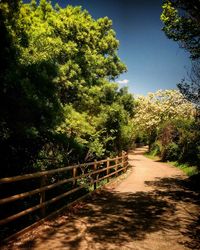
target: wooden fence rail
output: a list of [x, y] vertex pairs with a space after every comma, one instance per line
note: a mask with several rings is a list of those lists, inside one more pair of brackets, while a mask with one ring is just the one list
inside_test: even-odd
[[[0, 226], [7, 224], [23, 216], [31, 213], [37, 210], [41, 210], [41, 216], [44, 217], [46, 216], [46, 207], [51, 204], [60, 200], [63, 198], [84, 188], [87, 186], [92, 186], [93, 184], [93, 189], [96, 189], [99, 182], [105, 179], [109, 182], [111, 176], [117, 176], [121, 171], [126, 172], [128, 164], [128, 156], [126, 152], [123, 152], [122, 155], [114, 158], [106, 158], [108, 159], [93, 162], [64, 167], [56, 169], [29, 174], [22, 175], [13, 177], [8, 177], [0, 179], [0, 183], [1, 187], [6, 184], [14, 183], [26, 180], [32, 180], [36, 178], [40, 178], [40, 186], [34, 189], [24, 192], [16, 194], [0, 199], [0, 205], [3, 205], [9, 203], [29, 197], [30, 197], [36, 194], [40, 194], [40, 197], [37, 204], [31, 207], [25, 209], [21, 211], [10, 215], [5, 218], [0, 218]], [[62, 193], [48, 199], [46, 196], [46, 192], [67, 183], [71, 183], [70, 190], [66, 189]], [[49, 184], [49, 181], [53, 179], [54, 174], [59, 174], [62, 173], [62, 180], [57, 180], [55, 183]]]

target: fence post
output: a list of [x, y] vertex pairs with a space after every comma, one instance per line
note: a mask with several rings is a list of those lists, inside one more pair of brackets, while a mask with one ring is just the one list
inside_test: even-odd
[[[115, 175], [116, 178], [118, 175], [118, 173], [116, 172], [118, 170], [118, 166], [115, 167], [115, 173], [116, 171]], [[117, 158], [115, 160], [115, 165], [119, 164], [118, 163], [118, 155]]]
[[[122, 153], [122, 168], [126, 167], [125, 166], [125, 162], [124, 159], [125, 157], [123, 149], [121, 155]], [[125, 174], [126, 170], [125, 168], [123, 172], [124, 172]]]
[[[77, 177], [76, 176], [77, 170], [77, 168], [73, 168], [73, 178]], [[77, 179], [73, 180], [73, 186], [76, 186], [77, 184]]]
[[[94, 182], [95, 180], [94, 185], [94, 191], [97, 187], [97, 181], [96, 183], [97, 178], [97, 174], [94, 174]], [[95, 172], [97, 169], [97, 164], [95, 159], [94, 170]]]
[[[42, 191], [40, 194], [40, 204], [44, 203], [45, 201], [45, 191]], [[46, 175], [42, 176], [41, 179], [40, 186], [43, 187], [46, 185], [46, 177], [47, 179]], [[44, 217], [45, 217], [46, 213], [46, 206], [43, 206], [41, 209], [41, 216]]]
[[129, 163], [128, 165], [128, 152], [126, 152], [125, 155], [126, 168], [126, 172], [127, 171]]
[[[109, 172], [110, 160], [111, 159], [107, 158], [107, 166], [105, 167], [107, 167], [106, 171], [106, 175], [109, 175]], [[109, 182], [109, 177], [107, 177], [107, 182]]]

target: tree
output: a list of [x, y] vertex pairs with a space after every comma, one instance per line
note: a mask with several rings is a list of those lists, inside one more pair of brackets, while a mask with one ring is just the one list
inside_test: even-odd
[[200, 20], [200, 0], [193, 0], [189, 1], [185, 0], [167, 0], [163, 5], [163, 11], [161, 15], [161, 19], [164, 24], [163, 30], [169, 38], [179, 42], [180, 46], [184, 48], [191, 53], [191, 59], [198, 59], [200, 56], [200, 24], [199, 26]]
[[[31, 3], [25, 4], [16, 0], [16, 6], [6, 1], [0, 1], [0, 22], [2, 35], [0, 52], [5, 63], [0, 76], [2, 87], [0, 91], [1, 104], [0, 128], [1, 126], [0, 141], [3, 169], [4, 174], [16, 174], [30, 171], [33, 167], [42, 166], [41, 160], [54, 157], [61, 161], [71, 162], [88, 160], [110, 154], [121, 149], [116, 142], [121, 139], [122, 133], [121, 127], [128, 126], [134, 104], [133, 97], [124, 90], [120, 90], [117, 84], [113, 82], [118, 75], [126, 71], [126, 67], [121, 61], [117, 54], [119, 43], [112, 28], [112, 21], [107, 17], [96, 20], [85, 10], [80, 7], [67, 6], [62, 9], [58, 4], [54, 7], [49, 1], [41, 0], [37, 6], [36, 0], [32, 0]], [[102, 123], [106, 112], [112, 115], [113, 121], [126, 115], [127, 119], [119, 119], [118, 123], [111, 123], [117, 127], [110, 128], [109, 122]], [[112, 139], [115, 143], [108, 144]], [[112, 106], [112, 112], [108, 109]]]
[[22, 3], [16, 0], [16, 4], [6, 1], [0, 3], [1, 21], [0, 19], [2, 36], [0, 49], [2, 64], [0, 77], [1, 79], [0, 101], [1, 99], [0, 118], [1, 133], [0, 136], [0, 147], [2, 158], [1, 174], [17, 174], [20, 172], [25, 172], [30, 170], [40, 150], [46, 142], [50, 140], [54, 128], [61, 118], [62, 110], [59, 100], [56, 95], [56, 87], [52, 80], [57, 76], [57, 67], [53, 61], [48, 60], [36, 60], [32, 62], [29, 60], [22, 62], [23, 54], [28, 45], [29, 39], [25, 31], [25, 26], [22, 26], [22, 18], [21, 13], [23, 9]]
[[197, 119], [200, 114], [199, 115], [200, 103], [200, 63], [199, 61], [195, 61], [197, 62], [194, 62], [192, 68], [190, 76], [189, 74], [189, 78], [190, 84], [188, 84], [185, 80], [181, 80], [183, 81], [177, 85], [181, 93], [189, 100], [196, 105], [196, 113]]
[[162, 124], [169, 120], [179, 119], [179, 118], [183, 119], [192, 118], [194, 110], [193, 105], [185, 99], [183, 95], [177, 90], [160, 90], [154, 93], [149, 93], [146, 97], [142, 96], [137, 99], [137, 105], [135, 111], [135, 117], [132, 119], [139, 132], [143, 131], [143, 133], [147, 134], [150, 146], [156, 139], [158, 130]]
[[188, 51], [193, 62], [192, 72], [188, 83], [184, 80], [177, 85], [181, 93], [185, 95], [187, 99], [195, 104], [197, 108], [197, 112], [199, 113], [200, 101], [200, 77], [199, 73], [200, 69], [199, 63], [200, 57], [200, 0], [193, 0], [189, 1], [185, 0], [167, 0], [163, 5], [163, 11], [161, 15], [161, 19], [164, 24], [163, 30], [168, 38], [172, 39], [178, 42], [180, 46]]
[[193, 165], [200, 167], [199, 163], [200, 157], [200, 133], [199, 126], [194, 119], [179, 118], [175, 120], [170, 120], [165, 122], [159, 127], [158, 134], [156, 142], [152, 145], [151, 151], [160, 156], [163, 161], [178, 161], [182, 163], [188, 163], [192, 166]]

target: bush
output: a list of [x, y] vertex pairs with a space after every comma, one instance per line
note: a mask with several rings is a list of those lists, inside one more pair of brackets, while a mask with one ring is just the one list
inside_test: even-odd
[[169, 143], [167, 146], [166, 145], [163, 149], [161, 153], [162, 160], [165, 161], [174, 161], [178, 159], [180, 154], [180, 150], [179, 146], [176, 143], [172, 142], [173, 143]]
[[156, 142], [152, 144], [150, 150], [150, 154], [153, 156], [160, 156], [161, 154], [162, 147], [160, 143], [158, 142], [160, 141], [156, 141]]

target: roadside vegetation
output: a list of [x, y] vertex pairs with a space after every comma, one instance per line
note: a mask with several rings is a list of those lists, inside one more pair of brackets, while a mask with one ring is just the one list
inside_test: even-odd
[[161, 161], [175, 161], [180, 167], [183, 164], [187, 164], [187, 166], [195, 166], [199, 168], [200, 160], [200, 128], [198, 119], [196, 117], [196, 110], [194, 105], [189, 101], [177, 90], [167, 90], [163, 91], [158, 91], [155, 93], [151, 93], [145, 97], [139, 97], [136, 101], [137, 103], [135, 116], [133, 120], [138, 132], [138, 141], [143, 142], [149, 145], [149, 154], [152, 158], [158, 156]]
[[1, 177], [22, 174], [35, 171], [54, 168], [73, 163], [86, 162], [119, 154], [123, 150], [127, 150], [132, 140], [132, 127], [131, 119], [134, 114], [134, 108], [135, 102], [132, 94], [125, 88], [120, 88], [115, 79], [122, 73], [126, 71], [126, 67], [117, 55], [119, 44], [112, 26], [112, 22], [109, 18], [105, 17], [94, 20], [88, 12], [80, 7], [67, 6], [62, 9], [57, 3], [54, 7], [49, 1], [41, 0], [37, 6], [37, 1], [33, 0], [24, 5], [21, 1], [0, 1], [0, 33], [1, 38], [0, 49], [2, 65], [0, 75], [1, 86], [0, 95], [0, 125]]
[[[197, 166], [193, 166], [188, 164], [189, 163], [180, 163], [177, 161], [167, 161], [167, 163], [180, 169], [188, 176], [190, 177], [198, 174], [199, 172], [199, 170]], [[161, 161], [161, 158], [154, 152], [156, 151], [150, 151], [152, 152], [147, 152], [144, 154], [146, 157], [155, 161]]]
[[0, 50], [2, 61], [0, 76], [1, 85], [0, 96], [0, 130], [1, 171], [0, 177], [17, 175], [42, 170], [55, 168], [65, 165], [91, 161], [113, 156], [120, 154], [122, 150], [127, 150], [135, 143], [148, 143], [151, 155], [157, 155], [164, 161], [175, 161], [181, 164], [186, 164], [199, 167], [200, 159], [199, 79], [199, 62], [200, 54], [199, 45], [196, 39], [198, 26], [195, 20], [199, 20], [199, 12], [186, 1], [165, 1], [161, 18], [164, 25], [163, 30], [169, 38], [179, 42], [182, 47], [190, 52], [193, 66], [189, 82], [182, 81], [178, 86], [179, 90], [162, 90], [136, 98], [125, 88], [121, 88], [116, 82], [117, 77], [127, 70], [126, 66], [120, 59], [117, 53], [120, 44], [112, 27], [112, 20], [106, 17], [95, 20], [87, 11], [77, 7], [67, 5], [64, 9], [57, 4], [53, 5], [48, 1], [42, 0], [38, 3], [33, 0], [26, 4], [20, 1], [0, 1], [0, 26], [1, 37]]
[[167, 0], [163, 2], [163, 11], [161, 15], [161, 19], [163, 23], [163, 30], [167, 37], [175, 41], [190, 54], [192, 65], [191, 71], [188, 75], [188, 79], [184, 79], [177, 85], [179, 91], [160, 91], [156, 93], [152, 93], [145, 97], [138, 98], [138, 110], [134, 119], [136, 119], [138, 131], [138, 141], [143, 141], [149, 144], [149, 149], [148, 157], [158, 157], [163, 161], [168, 161], [172, 164], [182, 169], [189, 175], [195, 175], [199, 173], [200, 165], [200, 73], [200, 45], [199, 41], [200, 37], [200, 28], [199, 24], [200, 12], [200, 6], [199, 1], [173, 0]]
[[[199, 14], [200, 6], [196, 6], [194, 0], [190, 6], [186, 0], [174, 1], [165, 1], [161, 18], [164, 24], [163, 30], [169, 38], [179, 42], [182, 47], [190, 52], [193, 65], [189, 83], [183, 80], [178, 85], [178, 90], [160, 90], [145, 96], [136, 97], [125, 88], [116, 83], [119, 75], [127, 71], [127, 67], [118, 56], [119, 42], [113, 29], [112, 22], [107, 16], [95, 20], [89, 12], [81, 8], [68, 5], [64, 8], [45, 0], [32, 0], [28, 3], [16, 0], [11, 1], [0, 0], [0, 55], [1, 59], [0, 76], [0, 143], [1, 165], [0, 178], [46, 170], [113, 157], [131, 149], [138, 142], [149, 146], [147, 157], [168, 162], [181, 169], [189, 176], [199, 175], [200, 166], [200, 70], [200, 45]], [[72, 177], [72, 173], [63, 173], [50, 176], [42, 184], [39, 178], [33, 181], [21, 183], [17, 182], [16, 186], [8, 183], [1, 189], [0, 198], [25, 192], [43, 186], [45, 182], [52, 185], [61, 180]], [[15, 201], [2, 209], [2, 218], [12, 215], [16, 211], [29, 208], [41, 200], [42, 195], [38, 193], [37, 197], [28, 196], [19, 202]], [[66, 204], [89, 191], [89, 182], [86, 177], [81, 183], [77, 182], [77, 186], [84, 185], [84, 189], [57, 205]], [[49, 190], [46, 198], [50, 199], [53, 195], [73, 188], [73, 183], [69, 183], [58, 188]], [[39, 218], [39, 212], [22, 218], [17, 225], [22, 226]], [[12, 225], [2, 228], [2, 237], [12, 230], [16, 227]]]

